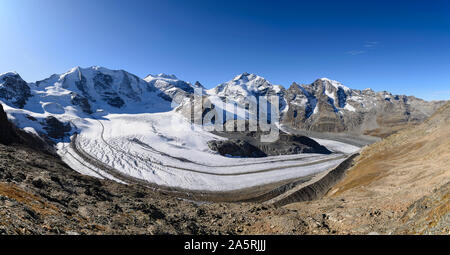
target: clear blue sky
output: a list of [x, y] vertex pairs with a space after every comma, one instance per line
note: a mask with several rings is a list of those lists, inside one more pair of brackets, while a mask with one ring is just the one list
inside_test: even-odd
[[150, 73], [172, 73], [184, 80], [194, 82], [198, 80], [208, 88], [230, 79], [242, 72], [256, 73], [275, 83], [288, 87], [292, 82], [309, 83], [320, 77], [326, 77], [340, 81], [350, 87], [360, 89], [370, 87], [376, 90], [386, 90], [394, 93], [412, 95], [427, 99], [450, 99], [450, 0], [418, 1], [252, 1], [213, 0], [209, 1], [182, 0], [178, 1], [96, 0], [0, 0], [0, 72], [17, 71], [29, 82], [46, 78], [54, 73], [62, 73], [75, 66], [85, 67], [95, 65], [116, 69], [123, 69], [143, 77]]

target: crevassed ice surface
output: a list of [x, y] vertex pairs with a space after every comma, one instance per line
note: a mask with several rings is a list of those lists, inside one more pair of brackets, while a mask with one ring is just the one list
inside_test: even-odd
[[[309, 175], [330, 169], [342, 162], [347, 154], [357, 151], [358, 147], [327, 140], [320, 140], [336, 152], [330, 155], [314, 154], [304, 154], [277, 156], [262, 158], [233, 158], [225, 157], [215, 153], [208, 148], [207, 141], [215, 139], [225, 139], [202, 130], [199, 126], [193, 125], [184, 120], [181, 116], [173, 112], [149, 114], [111, 114], [98, 119], [85, 119], [77, 124], [81, 131], [76, 140], [77, 148], [101, 162], [127, 175], [160, 185], [175, 187], [192, 190], [225, 191], [241, 189]], [[86, 162], [67, 144], [59, 144], [60, 154], [66, 162], [78, 171], [98, 177], [116, 179], [103, 170], [93, 166], [90, 162]]]

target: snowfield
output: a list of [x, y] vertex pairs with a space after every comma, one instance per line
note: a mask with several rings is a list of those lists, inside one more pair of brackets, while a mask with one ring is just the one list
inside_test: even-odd
[[128, 180], [116, 177], [108, 171], [113, 169], [128, 176], [156, 185], [198, 191], [232, 191], [301, 177], [332, 169], [346, 159], [347, 155], [359, 151], [358, 147], [337, 142], [325, 140], [319, 141], [336, 153], [330, 155], [316, 154], [306, 154], [275, 156], [263, 158], [231, 158], [222, 156], [210, 150], [207, 145], [208, 141], [215, 139], [226, 139], [204, 131], [198, 126], [190, 124], [180, 115], [173, 112], [146, 114], [111, 114], [93, 119], [76, 119], [71, 122], [79, 128], [80, 133], [72, 138], [72, 143], [58, 143], [59, 154], [67, 164], [80, 173], [123, 182]]

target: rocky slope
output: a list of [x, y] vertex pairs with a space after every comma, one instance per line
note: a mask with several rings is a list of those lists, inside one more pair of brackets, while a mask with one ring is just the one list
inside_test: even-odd
[[307, 214], [313, 211], [322, 211], [327, 212], [329, 226], [336, 229], [343, 233], [362, 233], [367, 232], [392, 233], [433, 234], [449, 234], [450, 219], [449, 196], [450, 174], [450, 101], [418, 127], [409, 128], [365, 148], [345, 177], [340, 183], [331, 189], [326, 198], [312, 202], [288, 205], [288, 208], [302, 210], [302, 214]]

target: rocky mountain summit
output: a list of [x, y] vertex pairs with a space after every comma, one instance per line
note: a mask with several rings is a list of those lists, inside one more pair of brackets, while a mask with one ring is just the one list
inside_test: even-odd
[[255, 74], [244, 73], [235, 77], [233, 80], [220, 84], [216, 87], [210, 90], [209, 89], [207, 94], [217, 96], [223, 98], [228, 98], [232, 100], [237, 102], [238, 104], [242, 104], [248, 100], [248, 97], [252, 96], [256, 98], [263, 97], [267, 97], [272, 95], [279, 96], [282, 100], [280, 100], [280, 109], [284, 109], [285, 104], [283, 100], [284, 99], [284, 93], [285, 89], [280, 85], [274, 85], [272, 84], [264, 78]]

